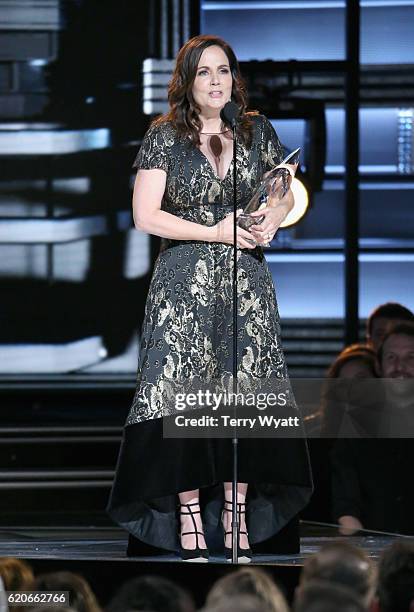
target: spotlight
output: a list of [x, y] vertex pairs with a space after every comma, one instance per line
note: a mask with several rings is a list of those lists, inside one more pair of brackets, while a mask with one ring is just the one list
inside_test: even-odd
[[294, 206], [280, 226], [280, 228], [288, 228], [297, 224], [303, 217], [306, 213], [309, 205], [309, 199], [308, 192], [304, 184], [296, 177], [294, 177], [291, 184], [291, 189], [294, 196]]

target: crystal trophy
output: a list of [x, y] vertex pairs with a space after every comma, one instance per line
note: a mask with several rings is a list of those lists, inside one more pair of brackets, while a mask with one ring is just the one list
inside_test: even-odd
[[[237, 219], [237, 225], [248, 231], [252, 225], [258, 225], [263, 221], [264, 217], [252, 217], [251, 213], [267, 206], [277, 206], [277, 204], [288, 192], [299, 163], [300, 149], [299, 147], [292, 152], [277, 166], [265, 175], [256, 191]], [[270, 197], [272, 203], [267, 203]]]

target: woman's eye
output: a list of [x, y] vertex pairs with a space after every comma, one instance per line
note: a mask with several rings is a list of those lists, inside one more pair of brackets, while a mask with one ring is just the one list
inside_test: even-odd
[[201, 70], [198, 74], [198, 76], [202, 76], [206, 74], [207, 74], [207, 70]]
[[226, 74], [230, 71], [226, 68], [221, 69], [221, 72]]

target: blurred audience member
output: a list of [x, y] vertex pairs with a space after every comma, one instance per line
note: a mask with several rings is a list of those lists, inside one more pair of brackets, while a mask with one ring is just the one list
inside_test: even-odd
[[[382, 377], [388, 379], [394, 379], [396, 383], [387, 382], [385, 386], [387, 403], [393, 410], [414, 406], [414, 323], [400, 323], [390, 327], [385, 335], [382, 343], [378, 351]], [[400, 410], [396, 416], [400, 419], [403, 415]], [[404, 426], [406, 432], [407, 421]], [[414, 430], [409, 433], [414, 434]]]
[[414, 543], [402, 540], [395, 543], [384, 551], [379, 566], [379, 575], [377, 596], [371, 608], [371, 612], [414, 612]]
[[367, 327], [366, 334], [367, 342], [372, 345], [373, 349], [377, 351], [383, 340], [385, 334], [389, 325], [404, 322], [414, 322], [414, 313], [407, 308], [400, 304], [395, 302], [389, 302], [376, 307], [367, 320]]
[[296, 594], [293, 608], [293, 612], [366, 612], [367, 608], [362, 604], [360, 599], [351, 591], [345, 587], [335, 584], [329, 584], [324, 581], [319, 581], [313, 580], [302, 587]]
[[[370, 435], [372, 414], [372, 409], [377, 410], [380, 399], [372, 393], [374, 384], [364, 385], [363, 381], [375, 379], [378, 375], [378, 367], [376, 353], [366, 345], [360, 344], [353, 344], [342, 351], [331, 365], [327, 373], [327, 382], [323, 394], [321, 405], [321, 437], [334, 438], [338, 436], [349, 437], [365, 435]], [[366, 393], [367, 386], [370, 392]]]
[[28, 563], [22, 560], [14, 558], [5, 557], [0, 559], [0, 573], [5, 591], [19, 591], [30, 590], [33, 585], [34, 577], [32, 569]]
[[361, 343], [355, 343], [344, 348], [334, 361], [328, 370], [327, 375], [328, 378], [341, 378], [345, 379], [364, 378], [374, 377], [378, 376], [377, 364], [375, 351], [368, 345]]
[[88, 583], [81, 575], [67, 571], [53, 572], [47, 573], [36, 576], [33, 590], [42, 591], [69, 591], [69, 607], [79, 612], [100, 612], [101, 609]]
[[411, 467], [414, 463], [414, 446], [411, 439], [414, 434], [414, 323], [398, 323], [388, 329], [378, 350], [378, 355], [381, 375], [389, 380], [383, 380], [383, 404], [378, 414], [377, 439], [365, 440], [343, 439], [336, 442], [332, 452], [332, 483], [334, 519], [346, 530], [354, 531], [362, 528], [414, 535], [414, 490], [412, 483]]
[[288, 606], [285, 597], [269, 575], [262, 569], [255, 567], [241, 568], [222, 577], [214, 584], [209, 593], [206, 602], [206, 608], [209, 610], [220, 604], [224, 598], [252, 596], [259, 599], [262, 604], [262, 610], [264, 608], [270, 612], [288, 612]]
[[75, 612], [77, 611], [73, 608], [60, 605], [44, 605], [46, 606], [41, 606], [34, 608], [26, 608], [26, 612], [28, 610], [31, 612]]
[[349, 589], [357, 596], [365, 607], [369, 605], [374, 597], [376, 586], [376, 568], [369, 558], [365, 551], [346, 542], [335, 542], [325, 546], [318, 552], [306, 560], [301, 574], [298, 590], [302, 589], [308, 584], [314, 581], [326, 582], [332, 584], [336, 584]]
[[[336, 358], [330, 367], [320, 392], [319, 407], [314, 413], [304, 418], [304, 424], [308, 440], [308, 444], [314, 479], [314, 492], [309, 505], [302, 514], [305, 519], [328, 522], [332, 520], [331, 513], [331, 476], [329, 455], [333, 439], [343, 436], [369, 436], [375, 422], [375, 412], [377, 408], [377, 403], [372, 392], [373, 381], [377, 380], [377, 358], [375, 352], [365, 344], [353, 344], [342, 351]], [[314, 397], [313, 401], [317, 402], [317, 395], [315, 392]], [[369, 386], [369, 392], [365, 393], [365, 388]], [[309, 402], [309, 398], [305, 396], [305, 401]]]
[[196, 608], [193, 599], [189, 593], [169, 579], [159, 576], [148, 575], [134, 578], [125, 582], [115, 594], [106, 608], [106, 612], [150, 611], [153, 612], [194, 612]]
[[202, 612], [271, 612], [272, 608], [267, 607], [263, 600], [258, 597], [244, 594], [242, 595], [224, 596], [214, 604], [210, 605], [206, 605], [206, 607], [202, 609]]

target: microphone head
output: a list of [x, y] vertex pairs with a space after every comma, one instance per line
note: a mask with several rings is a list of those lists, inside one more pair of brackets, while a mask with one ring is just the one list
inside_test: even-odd
[[232, 101], [230, 101], [225, 104], [220, 113], [221, 118], [224, 123], [233, 127], [234, 127], [238, 118], [240, 114], [240, 111], [237, 104]]

